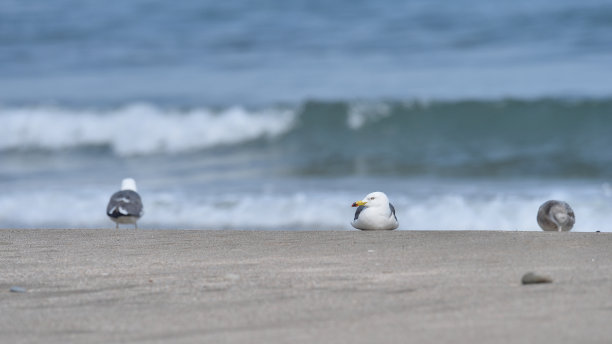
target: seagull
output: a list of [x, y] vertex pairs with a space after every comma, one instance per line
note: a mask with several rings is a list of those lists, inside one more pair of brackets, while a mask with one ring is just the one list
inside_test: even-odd
[[395, 208], [389, 201], [385, 193], [381, 192], [375, 192], [368, 194], [363, 200], [352, 203], [352, 207], [358, 207], [355, 213], [354, 219], [351, 223], [352, 226], [361, 230], [393, 230], [397, 228], [399, 224], [395, 212]]
[[575, 217], [574, 212], [567, 202], [553, 200], [549, 200], [540, 206], [537, 216], [537, 221], [542, 230], [547, 231], [570, 231], [575, 223]]
[[137, 221], [143, 214], [143, 207], [140, 195], [137, 192], [135, 180], [131, 178], [126, 178], [122, 180], [121, 190], [112, 195], [108, 203], [106, 212], [110, 219], [116, 223], [116, 228], [119, 228], [119, 224], [134, 224], [135, 228], [137, 228]]

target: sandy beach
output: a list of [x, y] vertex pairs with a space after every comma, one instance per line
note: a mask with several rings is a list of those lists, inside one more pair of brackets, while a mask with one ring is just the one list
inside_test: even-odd
[[[109, 343], [113, 342], [174, 343], [360, 343], [387, 342], [430, 343], [611, 343], [612, 337], [612, 235], [605, 233], [563, 233], [475, 231], [406, 231], [384, 232], [334, 231], [284, 231], [82, 230], [7, 230], [0, 230], [0, 343]], [[521, 276], [528, 271], [550, 276], [553, 284], [521, 285]], [[10, 292], [11, 287], [21, 287], [23, 292]]]

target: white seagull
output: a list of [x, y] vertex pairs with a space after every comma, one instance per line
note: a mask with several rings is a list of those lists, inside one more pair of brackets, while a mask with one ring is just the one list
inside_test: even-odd
[[106, 212], [110, 219], [116, 223], [116, 228], [119, 228], [119, 224], [134, 224], [135, 228], [137, 228], [137, 221], [144, 214], [141, 198], [137, 192], [135, 180], [131, 178], [127, 178], [122, 180], [121, 190], [112, 195], [107, 206]]
[[351, 223], [352, 226], [361, 230], [395, 230], [399, 225], [395, 212], [395, 208], [389, 201], [385, 193], [381, 192], [374, 192], [367, 195], [363, 200], [355, 202], [351, 205], [354, 207], [358, 207], [355, 213], [354, 219]]
[[574, 212], [567, 202], [553, 200], [549, 200], [540, 206], [537, 216], [538, 225], [545, 231], [570, 231], [575, 223], [575, 217]]

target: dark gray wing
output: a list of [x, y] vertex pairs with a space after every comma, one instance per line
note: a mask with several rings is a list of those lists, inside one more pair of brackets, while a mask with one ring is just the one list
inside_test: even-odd
[[363, 210], [364, 208], [365, 210], [365, 206], [359, 206], [356, 210], [354, 218], [354, 221], [357, 220], [360, 214]]
[[537, 223], [543, 230], [547, 230], [551, 231], [557, 229], [557, 225], [550, 219], [550, 211], [553, 205], [554, 205], [554, 201], [547, 201], [539, 207], [537, 215]]
[[116, 192], [112, 195], [109, 201], [106, 212], [108, 216], [115, 218], [125, 216], [129, 216], [140, 217], [143, 212], [143, 207], [141, 199], [138, 193], [134, 191], [130, 190], [124, 190]]
[[396, 221], [397, 221], [397, 219], [394, 206], [390, 203], [389, 202], [389, 206], [392, 213]]

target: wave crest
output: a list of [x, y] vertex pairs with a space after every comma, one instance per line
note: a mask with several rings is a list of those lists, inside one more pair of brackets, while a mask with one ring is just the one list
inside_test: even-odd
[[47, 106], [0, 109], [3, 125], [0, 129], [0, 150], [29, 149], [59, 150], [85, 146], [109, 146], [116, 154], [125, 155], [172, 153], [208, 148], [220, 145], [235, 144], [266, 137], [271, 138], [281, 135], [292, 128], [296, 113], [292, 110], [274, 108], [252, 111], [236, 106], [217, 111], [205, 108], [197, 108], [185, 111], [163, 109], [149, 104], [135, 103], [112, 110], [81, 110]]

